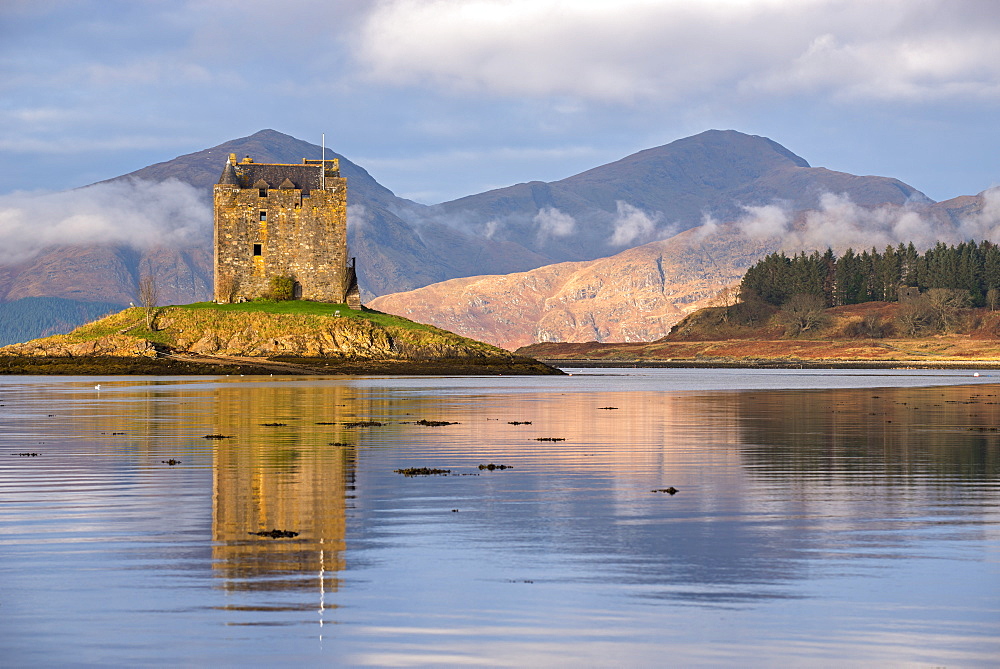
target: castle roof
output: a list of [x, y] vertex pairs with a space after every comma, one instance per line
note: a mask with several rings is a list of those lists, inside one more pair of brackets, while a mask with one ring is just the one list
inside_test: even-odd
[[239, 185], [239, 180], [232, 161], [227, 159], [226, 165], [220, 178], [218, 183], [226, 185]]
[[[304, 160], [302, 164], [277, 164], [252, 162], [249, 158], [237, 163], [231, 155], [218, 183], [226, 185], [235, 185], [241, 188], [259, 188], [261, 183], [271, 187], [280, 184], [280, 188], [290, 188], [301, 189], [306, 196], [310, 190], [321, 190], [323, 178], [323, 163], [319, 160]], [[327, 169], [327, 176], [339, 176], [339, 165], [337, 161], [327, 160], [327, 166], [334, 170]]]

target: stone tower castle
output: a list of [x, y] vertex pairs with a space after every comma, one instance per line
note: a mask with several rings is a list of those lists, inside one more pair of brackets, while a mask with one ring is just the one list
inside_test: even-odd
[[290, 277], [294, 282], [294, 296], [298, 299], [347, 304], [356, 310], [361, 307], [354, 262], [347, 258], [347, 227], [346, 223], [347, 185], [339, 170], [339, 160], [303, 160], [302, 164], [254, 163], [249, 156], [239, 163], [234, 153], [230, 155], [218, 183], [214, 188], [214, 260], [215, 300], [222, 303], [263, 297], [271, 290], [273, 277]]

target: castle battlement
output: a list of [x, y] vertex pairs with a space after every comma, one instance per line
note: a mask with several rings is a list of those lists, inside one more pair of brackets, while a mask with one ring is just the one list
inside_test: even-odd
[[217, 302], [239, 301], [263, 296], [270, 292], [272, 277], [291, 277], [294, 281], [296, 298], [323, 302], [346, 303], [355, 308], [361, 307], [353, 259], [347, 259], [347, 182], [340, 174], [338, 159], [320, 160], [303, 159], [302, 164], [256, 163], [247, 155], [241, 162], [231, 153], [214, 191], [215, 271], [215, 298]]

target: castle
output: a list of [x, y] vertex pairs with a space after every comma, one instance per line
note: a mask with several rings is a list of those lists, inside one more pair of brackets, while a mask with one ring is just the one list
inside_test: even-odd
[[345, 304], [359, 310], [361, 305], [353, 257], [348, 263], [346, 212], [347, 185], [339, 170], [339, 160], [303, 160], [302, 164], [256, 163], [248, 156], [239, 163], [235, 154], [230, 154], [218, 183], [214, 187], [214, 260], [215, 300], [221, 304], [268, 296], [277, 281], [291, 281], [293, 298]]

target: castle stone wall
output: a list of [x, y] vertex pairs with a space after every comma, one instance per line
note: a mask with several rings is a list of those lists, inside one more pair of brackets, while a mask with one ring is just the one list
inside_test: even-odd
[[[222, 182], [214, 187], [215, 237], [215, 300], [223, 302], [267, 296], [273, 276], [289, 276], [296, 281], [296, 297], [308, 300], [342, 303], [348, 300], [353, 274], [348, 268], [346, 210], [347, 180], [339, 176], [337, 160], [327, 160], [325, 166], [314, 160], [300, 165], [267, 165], [248, 162], [228, 166]], [[323, 166], [326, 170], [325, 180], [320, 179]], [[227, 171], [233, 166], [235, 177]]]

